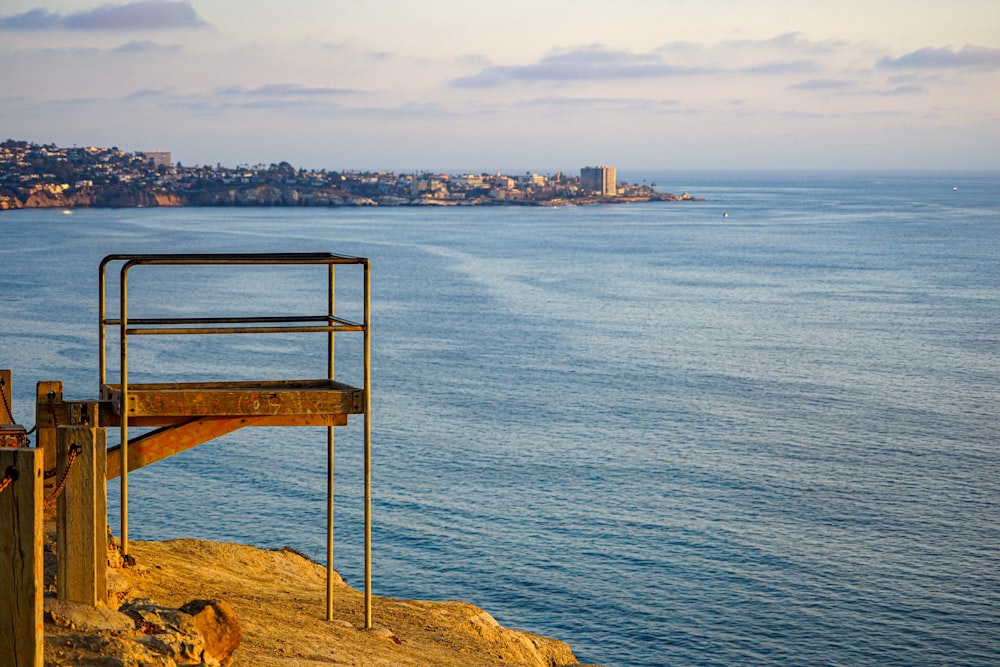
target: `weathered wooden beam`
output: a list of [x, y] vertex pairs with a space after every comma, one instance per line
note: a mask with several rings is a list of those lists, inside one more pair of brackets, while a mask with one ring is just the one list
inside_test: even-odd
[[42, 667], [44, 655], [43, 634], [43, 451], [32, 448], [1, 448], [0, 453], [0, 486], [4, 485], [3, 479], [11, 480], [0, 493], [0, 665], [15, 667]]
[[[128, 468], [130, 472], [245, 427], [256, 426], [327, 426], [344, 425], [347, 421], [347, 415], [300, 415], [296, 416], [226, 417], [208, 417], [189, 419], [185, 422], [159, 429], [130, 440], [128, 455]], [[121, 450], [119, 444], [108, 449], [106, 475], [109, 480], [121, 476]]]
[[117, 413], [127, 409], [130, 423], [133, 417], [150, 416], [228, 416], [362, 414], [364, 407], [364, 390], [331, 381], [286, 382], [149, 384], [130, 384], [126, 406], [121, 406], [121, 392], [119, 387], [105, 387], [101, 397], [111, 400]]
[[59, 599], [95, 606], [107, 602], [107, 498], [105, 474], [106, 468], [106, 430], [100, 427], [88, 426], [59, 426], [57, 430], [57, 479], [61, 481], [65, 477], [66, 482], [57, 501], [57, 588]]
[[[62, 403], [63, 399], [63, 383], [59, 381], [39, 381], [36, 385], [36, 412], [35, 423], [37, 428], [36, 437], [36, 446], [44, 451], [44, 466], [46, 471], [55, 469], [56, 464], [56, 428], [60, 423], [65, 424], [69, 423], [68, 416]], [[60, 409], [63, 413], [61, 419], [59, 415]]]
[[12, 371], [8, 369], [0, 369], [0, 401], [0, 425], [8, 425], [15, 424], [15, 420], [12, 411], [13, 407], [12, 403], [13, 399]]

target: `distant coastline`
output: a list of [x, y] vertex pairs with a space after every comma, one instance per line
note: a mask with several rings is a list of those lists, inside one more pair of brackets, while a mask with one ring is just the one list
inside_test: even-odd
[[[127, 152], [114, 148], [64, 148], [8, 139], [0, 144], [0, 210], [31, 208], [120, 208], [131, 207], [242, 206], [328, 207], [343, 206], [562, 206], [667, 201], [704, 201], [691, 195], [659, 192], [655, 183], [639, 185], [615, 181], [613, 167], [581, 168], [583, 178], [565, 174], [462, 174], [335, 171], [296, 169], [286, 162], [228, 167], [220, 165], [187, 167], [170, 161], [170, 152]], [[611, 175], [611, 184], [593, 186], [585, 176], [600, 169]]]

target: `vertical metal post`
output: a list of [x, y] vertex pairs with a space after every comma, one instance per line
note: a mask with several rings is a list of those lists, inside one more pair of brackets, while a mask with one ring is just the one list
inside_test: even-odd
[[365, 589], [364, 594], [365, 628], [369, 630], [372, 626], [371, 555], [371, 530], [372, 526], [371, 505], [371, 392], [370, 353], [371, 330], [370, 305], [370, 263], [366, 258], [363, 263], [364, 269], [364, 380], [364, 513]]
[[[334, 554], [334, 487], [335, 451], [334, 426], [327, 426], [328, 469], [327, 492], [327, 580], [326, 603], [326, 620], [331, 621], [333, 617]], [[331, 263], [328, 267], [328, 313], [331, 318], [335, 315], [335, 265]], [[328, 379], [332, 381], [334, 377], [335, 355], [335, 332], [331, 329], [328, 333]]]
[[106, 266], [107, 258], [101, 262], [99, 269], [99, 368], [100, 370], [99, 387], [103, 387], [106, 382], [106, 327], [105, 323], [106, 319]]
[[131, 262], [127, 262], [121, 269], [120, 278], [120, 387], [120, 458], [121, 462], [120, 485], [120, 499], [121, 549], [123, 557], [128, 556], [128, 371], [127, 348], [127, 273]]

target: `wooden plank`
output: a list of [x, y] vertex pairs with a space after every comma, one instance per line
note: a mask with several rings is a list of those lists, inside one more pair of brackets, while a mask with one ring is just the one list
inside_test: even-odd
[[[164, 389], [134, 390], [130, 387], [128, 399], [128, 412], [130, 420], [133, 416], [169, 415], [186, 416], [240, 416], [318, 414], [360, 414], [363, 409], [363, 390], [324, 389], [260, 390], [256, 388], [236, 389]], [[120, 402], [120, 392], [115, 396]]]
[[106, 468], [106, 429], [87, 426], [61, 426], [57, 428], [58, 479], [62, 479], [71, 459], [71, 448], [75, 445], [80, 449], [68, 473], [65, 487], [57, 501], [57, 586], [59, 599], [95, 606], [107, 602], [107, 499], [105, 474]]
[[[346, 416], [337, 416], [245, 417], [207, 417], [192, 419], [174, 426], [163, 428], [129, 440], [129, 472], [133, 471], [242, 428], [252, 426], [329, 426], [346, 424]], [[107, 449], [106, 476], [109, 480], [121, 476], [121, 457], [120, 444]], [[330, 424], [331, 417], [342, 423]]]
[[15, 667], [42, 667], [44, 661], [43, 626], [43, 451], [31, 448], [0, 449], [0, 481], [10, 471], [16, 478], [4, 491], [0, 491], [0, 665]]

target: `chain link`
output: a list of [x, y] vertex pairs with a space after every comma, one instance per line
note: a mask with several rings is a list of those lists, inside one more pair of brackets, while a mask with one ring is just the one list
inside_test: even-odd
[[66, 486], [69, 474], [78, 455], [82, 452], [82, 448], [74, 442], [70, 448], [69, 456], [66, 468], [59, 483], [54, 492], [44, 503], [47, 508], [53, 505], [64, 490]]
[[6, 393], [6, 382], [2, 379], [0, 379], [0, 398], [2, 398], [3, 406], [10, 424], [17, 424], [12, 413], [12, 407], [9, 399]]
[[0, 493], [6, 490], [18, 477], [18, 470], [12, 466], [8, 466], [3, 479], [0, 483]]

